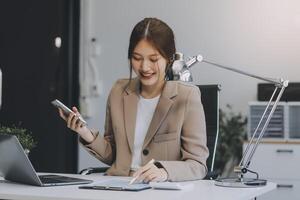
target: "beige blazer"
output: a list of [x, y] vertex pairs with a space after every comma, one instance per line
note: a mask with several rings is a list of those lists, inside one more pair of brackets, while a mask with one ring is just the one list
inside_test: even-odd
[[[200, 91], [196, 86], [185, 83], [174, 81], [167, 81], [164, 87], [145, 138], [141, 155], [141, 159], [143, 165], [153, 158], [161, 164], [167, 172], [169, 181], [179, 181], [199, 179], [203, 178], [207, 174], [206, 161], [208, 154], [208, 149], [206, 145], [206, 130], [204, 113], [200, 95]], [[86, 144], [81, 138], [80, 140], [87, 150], [97, 158], [103, 162], [111, 166], [106, 173], [109, 175], [115, 175], [126, 176], [130, 175], [130, 171], [134, 145], [134, 140], [137, 105], [139, 98], [139, 83], [138, 79], [133, 79], [127, 88], [128, 79], [123, 79], [117, 81], [113, 87], [108, 98], [107, 105], [104, 137], [98, 133], [94, 133], [95, 139], [92, 143]]]

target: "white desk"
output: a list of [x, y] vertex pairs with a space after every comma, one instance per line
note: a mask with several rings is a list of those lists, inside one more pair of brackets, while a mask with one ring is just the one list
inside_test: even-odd
[[[148, 189], [139, 192], [119, 191], [92, 190], [82, 189], [78, 189], [78, 186], [65, 186], [43, 187], [39, 187], [7, 182], [2, 179], [0, 181], [0, 199], [25, 200], [68, 200], [72, 199], [89, 200], [116, 200], [120, 199], [127, 200], [151, 200], [155, 199], [157, 200], [161, 199], [168, 200], [184, 199], [189, 200], [203, 200], [207, 199], [214, 200], [242, 200], [251, 199], [275, 189], [276, 185], [272, 182], [268, 182], [267, 186], [255, 188], [228, 188], [215, 186], [213, 181], [205, 180], [193, 181], [194, 185], [193, 189], [189, 189], [177, 191]], [[70, 176], [84, 178], [92, 180], [102, 180], [112, 178], [108, 176], [92, 175], [83, 176], [81, 175], [68, 175]]]

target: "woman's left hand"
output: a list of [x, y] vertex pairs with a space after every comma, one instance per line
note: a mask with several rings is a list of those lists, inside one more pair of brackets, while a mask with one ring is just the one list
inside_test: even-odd
[[156, 182], [162, 182], [167, 180], [168, 176], [168, 175], [167, 171], [163, 168], [159, 168], [152, 163], [149, 163], [144, 166], [138, 169], [133, 175], [133, 177], [137, 177], [136, 182], [142, 182], [140, 181], [147, 183], [151, 181]]

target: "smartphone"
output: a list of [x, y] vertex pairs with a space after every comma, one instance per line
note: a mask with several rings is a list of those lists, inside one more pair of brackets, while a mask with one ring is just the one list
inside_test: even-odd
[[[61, 102], [58, 100], [56, 99], [51, 102], [55, 107], [59, 108], [63, 111], [66, 116], [68, 116], [70, 113], [74, 113], [71, 109], [66, 106]], [[85, 125], [87, 125], [87, 122], [80, 116], [79, 115], [79, 120]]]

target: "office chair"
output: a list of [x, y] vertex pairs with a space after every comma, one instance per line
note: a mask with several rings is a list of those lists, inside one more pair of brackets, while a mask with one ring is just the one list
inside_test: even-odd
[[205, 178], [203, 179], [213, 179], [217, 178], [218, 174], [218, 173], [214, 171], [214, 166], [217, 146], [218, 142], [219, 130], [219, 93], [221, 89], [221, 85], [198, 85], [199, 88], [201, 92], [201, 100], [203, 105], [205, 116], [206, 121], [207, 141], [207, 146], [209, 150], [209, 156], [207, 160], [207, 164], [208, 172]]
[[[201, 98], [204, 109], [205, 116], [206, 120], [207, 140], [207, 144], [209, 151], [209, 156], [207, 160], [208, 173], [207, 174], [205, 178], [206, 179], [215, 179], [218, 175], [214, 170], [214, 164], [217, 145], [218, 140], [219, 124], [219, 92], [222, 86], [218, 85], [197, 85], [199, 88], [201, 92]], [[105, 173], [108, 168], [109, 167], [104, 167], [96, 168], [92, 167], [94, 168], [87, 168], [80, 171], [79, 174], [86, 175], [94, 173]]]

